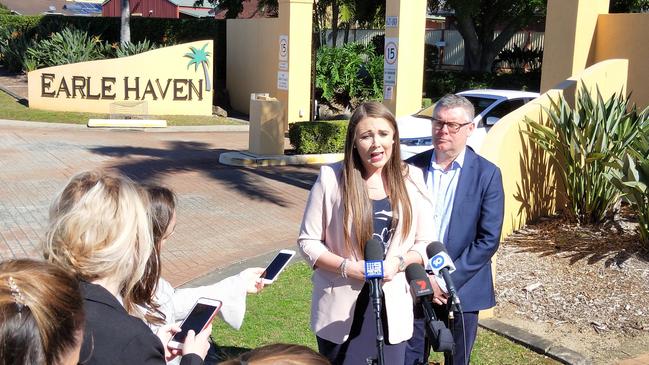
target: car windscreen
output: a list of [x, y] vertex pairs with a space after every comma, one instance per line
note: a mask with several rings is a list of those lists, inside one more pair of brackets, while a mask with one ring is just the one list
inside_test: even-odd
[[475, 111], [475, 116], [479, 115], [483, 111], [491, 105], [496, 101], [496, 99], [483, 97], [473, 96], [464, 96], [473, 104]]
[[[473, 104], [475, 111], [476, 116], [480, 114], [484, 110], [497, 101], [497, 99], [484, 97], [474, 96], [464, 96]], [[421, 110], [414, 115], [415, 117], [430, 118], [432, 117], [433, 112], [435, 104]]]

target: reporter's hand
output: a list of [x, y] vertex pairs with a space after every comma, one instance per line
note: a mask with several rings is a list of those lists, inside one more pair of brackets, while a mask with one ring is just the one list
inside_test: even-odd
[[249, 268], [244, 270], [239, 274], [243, 280], [247, 291], [247, 293], [254, 294], [259, 292], [263, 289], [264, 285], [263, 281], [261, 277], [265, 269], [263, 268], [256, 267], [254, 268]]
[[212, 331], [212, 324], [210, 323], [207, 327], [197, 335], [195, 333], [193, 330], [188, 331], [188, 333], [184, 342], [182, 351], [183, 355], [189, 354], [193, 353], [199, 355], [203, 359], [205, 358], [210, 346], [209, 337]]
[[174, 349], [167, 347], [168, 343], [174, 334], [181, 331], [179, 323], [174, 324], [168, 324], [160, 327], [156, 333], [157, 337], [161, 340], [164, 348], [166, 361], [170, 361], [181, 353], [179, 349]]
[[359, 279], [357, 280], [365, 281], [365, 260], [357, 261], [348, 260], [346, 268], [347, 276], [350, 278]]
[[391, 257], [383, 261], [384, 271], [383, 281], [388, 282], [392, 280], [397, 275], [399, 271], [398, 269], [400, 261], [397, 257]]

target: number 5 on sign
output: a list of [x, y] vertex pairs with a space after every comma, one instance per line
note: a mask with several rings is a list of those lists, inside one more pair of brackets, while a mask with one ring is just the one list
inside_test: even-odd
[[397, 64], [398, 48], [398, 38], [385, 38], [384, 61], [384, 68], [396, 68]]

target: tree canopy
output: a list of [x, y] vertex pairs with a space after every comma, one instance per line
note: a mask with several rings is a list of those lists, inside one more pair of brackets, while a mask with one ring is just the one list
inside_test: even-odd
[[[505, 45], [517, 31], [530, 24], [535, 18], [544, 16], [546, 8], [546, 0], [428, 0], [429, 11], [436, 11], [441, 10], [454, 11], [457, 28], [464, 40], [465, 50], [464, 67], [465, 71], [478, 71], [489, 72], [495, 58]], [[496, 37], [496, 30], [500, 31]]]

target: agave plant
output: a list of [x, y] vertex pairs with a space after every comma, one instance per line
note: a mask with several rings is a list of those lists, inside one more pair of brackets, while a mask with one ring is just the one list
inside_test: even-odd
[[37, 42], [32, 46], [27, 49], [25, 57], [28, 59], [37, 60], [39, 65], [47, 67], [66, 64], [94, 60], [103, 58], [101, 51], [101, 40], [97, 37], [90, 36], [87, 32], [70, 27], [58, 32], [52, 33], [49, 39], [45, 39]]
[[137, 54], [156, 49], [158, 46], [154, 43], [146, 39], [145, 40], [135, 43], [128, 42], [119, 46], [115, 48], [117, 57], [125, 57]]
[[649, 107], [637, 116], [637, 118], [643, 132], [639, 134], [627, 153], [624, 157], [621, 165], [618, 170], [613, 170], [607, 177], [624, 195], [637, 215], [639, 223], [638, 229], [641, 241], [645, 246], [649, 248], [649, 134]]
[[621, 94], [615, 94], [605, 101], [598, 88], [594, 99], [584, 84], [578, 94], [574, 111], [563, 97], [551, 102], [551, 106], [546, 109], [548, 116], [547, 126], [526, 118], [526, 122], [530, 127], [528, 133], [532, 141], [549, 154], [556, 166], [559, 178], [563, 184], [567, 211], [578, 223], [599, 223], [614, 216], [622, 194], [607, 176], [620, 166], [627, 150], [640, 133], [641, 128], [638, 122], [635, 107], [629, 108], [628, 99]]

